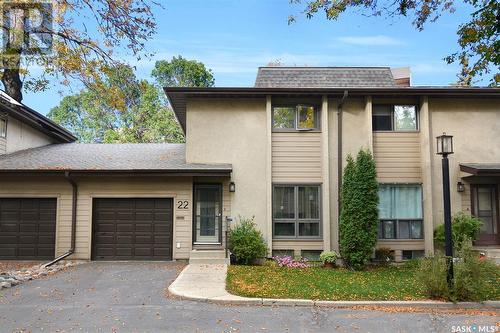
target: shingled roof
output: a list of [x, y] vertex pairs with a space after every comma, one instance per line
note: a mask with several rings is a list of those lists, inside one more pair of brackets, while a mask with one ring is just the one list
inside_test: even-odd
[[258, 70], [255, 87], [262, 88], [371, 88], [383, 88], [396, 87], [396, 83], [389, 67], [260, 67]]
[[44, 171], [51, 172], [73, 171], [86, 172], [114, 172], [118, 171], [127, 172], [173, 172], [186, 173], [207, 172], [230, 173], [232, 168], [231, 164], [211, 164], [185, 163], [185, 144], [156, 144], [152, 143], [140, 144], [90, 144], [69, 143], [65, 144], [56, 144], [20, 151], [5, 155], [0, 155], [0, 172]]

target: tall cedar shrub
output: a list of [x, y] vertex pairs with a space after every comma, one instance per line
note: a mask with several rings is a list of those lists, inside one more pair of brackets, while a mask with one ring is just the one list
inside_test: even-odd
[[345, 264], [349, 267], [356, 270], [362, 269], [372, 255], [377, 239], [378, 213], [378, 185], [376, 177], [376, 173], [375, 162], [370, 151], [366, 150], [359, 150], [355, 161], [349, 154], [343, 176], [343, 183], [341, 191], [340, 238], [340, 252]]

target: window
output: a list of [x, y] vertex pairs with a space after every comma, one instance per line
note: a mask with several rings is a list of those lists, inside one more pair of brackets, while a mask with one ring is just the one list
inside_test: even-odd
[[273, 236], [279, 238], [318, 238], [320, 235], [320, 186], [314, 185], [275, 185], [273, 191]]
[[0, 118], [0, 138], [6, 138], [7, 126], [7, 120], [4, 118]]
[[418, 131], [417, 110], [415, 105], [373, 105], [372, 124], [373, 131]]
[[301, 257], [306, 259], [310, 261], [320, 261], [320, 254], [323, 252], [320, 250], [301, 250]]
[[402, 253], [402, 259], [405, 260], [409, 260], [421, 258], [425, 256], [425, 254], [423, 250], [403, 250]]
[[380, 221], [378, 235], [378, 239], [423, 239], [422, 204], [422, 193], [420, 185], [379, 185], [379, 217]]
[[293, 106], [277, 106], [273, 108], [273, 128], [277, 130], [310, 130], [319, 129], [317, 108], [311, 105], [306, 105], [301, 104]]

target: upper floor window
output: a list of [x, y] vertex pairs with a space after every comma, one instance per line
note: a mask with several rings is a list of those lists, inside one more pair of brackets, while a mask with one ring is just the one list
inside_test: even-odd
[[319, 129], [318, 108], [312, 105], [300, 104], [292, 106], [277, 106], [273, 107], [273, 128], [276, 130], [299, 130], [299, 131]]
[[418, 116], [416, 105], [373, 105], [372, 124], [373, 131], [418, 131]]
[[7, 126], [7, 120], [4, 118], [0, 118], [0, 138], [6, 138]]
[[276, 238], [318, 238], [320, 235], [320, 223], [321, 217], [320, 206], [320, 186], [316, 185], [275, 185], [273, 189], [273, 236]]
[[422, 195], [421, 185], [379, 185], [379, 226], [378, 239], [423, 239]]

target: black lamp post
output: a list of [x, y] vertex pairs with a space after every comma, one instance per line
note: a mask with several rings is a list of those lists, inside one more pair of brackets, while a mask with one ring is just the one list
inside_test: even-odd
[[453, 245], [452, 236], [451, 215], [450, 192], [449, 167], [448, 155], [453, 153], [453, 136], [447, 135], [444, 132], [443, 135], [437, 137], [437, 154], [442, 155], [442, 165], [443, 187], [444, 218], [445, 236], [445, 254], [447, 258], [448, 271], [447, 274], [447, 281], [451, 289], [453, 281]]

